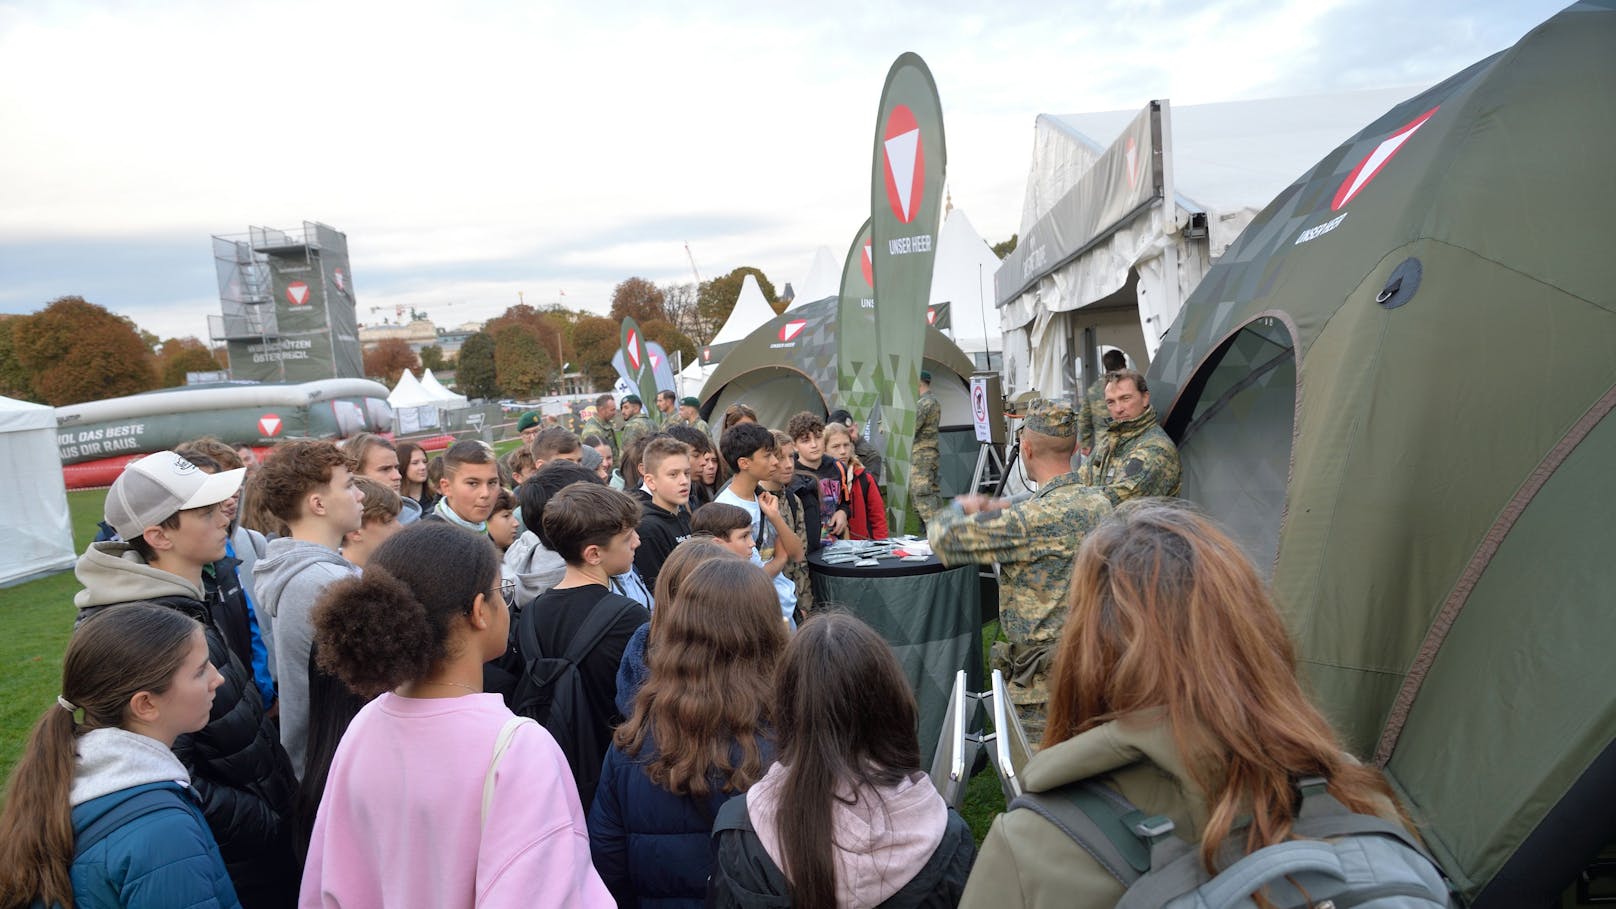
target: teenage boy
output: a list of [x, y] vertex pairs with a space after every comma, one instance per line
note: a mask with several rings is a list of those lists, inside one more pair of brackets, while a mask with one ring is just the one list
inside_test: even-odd
[[582, 803], [592, 803], [602, 761], [611, 740], [611, 729], [623, 719], [616, 707], [616, 676], [623, 652], [633, 632], [650, 619], [647, 608], [612, 591], [612, 577], [628, 571], [633, 565], [640, 508], [630, 496], [593, 482], [579, 482], [562, 488], [544, 504], [542, 522], [544, 535], [567, 565], [562, 580], [520, 613], [517, 639], [523, 661], [562, 657], [593, 616], [597, 624], [611, 619], [600, 641], [577, 663], [589, 716], [588, 728], [575, 730], [567, 752]]
[[360, 477], [354, 482], [363, 494], [361, 527], [344, 535], [340, 553], [345, 560], [361, 570], [367, 564], [372, 553], [386, 540], [398, 532], [403, 526], [399, 519], [404, 499], [389, 487], [370, 479]]
[[[777, 498], [780, 511], [796, 537], [804, 542], [806, 552], [818, 551], [818, 482], [813, 475], [797, 471], [794, 458], [795, 444], [785, 432], [773, 430], [779, 453], [775, 475], [762, 486]], [[781, 573], [792, 581], [797, 599], [795, 617], [799, 620], [813, 609], [813, 602], [810, 571], [805, 557], [787, 559]]]
[[690, 515], [687, 508], [690, 489], [691, 458], [689, 445], [665, 435], [652, 438], [644, 447], [641, 459], [642, 483], [650, 498], [642, 503], [642, 514], [638, 527], [640, 544], [635, 556], [635, 566], [643, 582], [654, 591], [658, 574], [663, 563], [677, 545], [685, 540], [691, 532]]
[[792, 416], [786, 430], [796, 444], [796, 460], [799, 468], [818, 477], [820, 510], [823, 531], [826, 536], [839, 538], [845, 536], [850, 509], [845, 471], [840, 462], [833, 458], [825, 456], [823, 438], [824, 422], [812, 412], [804, 411]]
[[[709, 536], [717, 543], [741, 558], [756, 562], [757, 553], [752, 534], [751, 517], [744, 508], [715, 501], [697, 511], [692, 517], [692, 536]], [[786, 562], [785, 549], [777, 548], [773, 559], [762, 566], [773, 577]]]
[[544, 428], [535, 438], [531, 446], [533, 458], [533, 469], [537, 470], [553, 460], [567, 460], [578, 462], [582, 461], [581, 442], [576, 434], [562, 427], [557, 426]]
[[[785, 562], [778, 557], [781, 549], [787, 559], [805, 557], [803, 542], [797, 538], [783, 518], [776, 498], [765, 490], [759, 491], [760, 484], [773, 478], [778, 468], [778, 446], [771, 431], [755, 423], [738, 423], [725, 432], [720, 445], [721, 452], [732, 472], [732, 479], [713, 500], [745, 509], [750, 518], [755, 549], [751, 557], [755, 563], [768, 568], [774, 581], [783, 616], [791, 621], [796, 607], [795, 584], [779, 573]], [[765, 549], [772, 554], [767, 564], [760, 554]]]
[[[213, 617], [203, 585], [204, 567], [224, 557], [229, 521], [222, 504], [236, 495], [246, 471], [242, 468], [208, 474], [171, 450], [146, 456], [128, 465], [107, 492], [104, 518], [122, 540], [92, 543], [77, 563], [76, 575], [84, 587], [74, 598], [81, 623], [108, 606], [130, 602], [150, 602], [182, 613], [202, 624], [209, 660], [224, 678], [214, 694], [207, 725], [176, 738], [171, 749], [185, 767], [239, 898], [253, 905], [291, 905], [295, 900], [298, 869], [290, 841], [296, 783], [289, 760], [280, 746], [248, 667], [232, 652]], [[82, 761], [94, 759], [84, 745], [80, 743]]]
[[346, 535], [363, 526], [363, 494], [349, 468], [350, 460], [330, 441], [298, 440], [279, 443], [262, 465], [256, 482], [266, 508], [288, 526], [288, 535], [269, 542], [266, 554], [255, 566], [254, 577], [275, 662], [280, 704], [280, 738], [301, 780], [309, 719], [309, 654], [313, 639], [312, 610], [327, 586], [355, 574], [358, 570], [338, 553]]
[[[340, 446], [350, 460], [350, 471], [357, 477], [367, 478], [385, 486], [400, 494], [402, 489], [402, 476], [395, 444], [381, 436], [364, 431], [346, 440]], [[412, 499], [406, 499], [397, 518], [400, 525], [409, 525], [422, 517], [420, 504]]]
[[482, 442], [467, 440], [452, 444], [438, 460], [443, 463], [443, 475], [438, 484], [438, 491], [442, 497], [431, 512], [423, 520], [446, 521], [479, 533], [486, 533], [488, 518], [492, 512], [500, 485], [500, 479], [497, 461], [491, 449]]

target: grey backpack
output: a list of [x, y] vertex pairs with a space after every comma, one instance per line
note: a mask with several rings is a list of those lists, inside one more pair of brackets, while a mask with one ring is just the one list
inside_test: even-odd
[[1169, 818], [1147, 815], [1109, 787], [1087, 780], [1044, 793], [1023, 793], [1009, 807], [1030, 809], [1054, 824], [1127, 888], [1117, 909], [1230, 909], [1256, 906], [1251, 894], [1263, 890], [1277, 909], [1449, 909], [1457, 905], [1441, 872], [1420, 844], [1399, 825], [1380, 818], [1353, 813], [1328, 793], [1323, 778], [1300, 780], [1301, 804], [1293, 829], [1294, 840], [1266, 847], [1239, 858], [1213, 877], [1203, 869], [1196, 845], [1176, 836]]

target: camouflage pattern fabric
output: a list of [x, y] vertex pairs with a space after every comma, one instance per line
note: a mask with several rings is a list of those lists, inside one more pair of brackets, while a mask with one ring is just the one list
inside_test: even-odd
[[935, 553], [945, 565], [1000, 563], [1000, 627], [1008, 642], [993, 648], [994, 667], [1005, 673], [1013, 701], [1019, 706], [1047, 703], [1047, 681], [1050, 660], [1068, 611], [1067, 596], [1074, 556], [1086, 533], [1113, 511], [1108, 497], [1083, 485], [1069, 472], [1046, 482], [1034, 496], [997, 509], [966, 516], [957, 505], [937, 512], [927, 534]]
[[621, 432], [620, 443], [623, 450], [627, 450], [635, 440], [655, 432], [656, 427], [645, 413], [640, 413], [626, 422]]
[[916, 407], [916, 425], [911, 457], [912, 472], [910, 487], [911, 500], [918, 515], [923, 522], [928, 522], [943, 506], [939, 485], [939, 455], [940, 405], [936, 397], [928, 391], [919, 397]]
[[620, 451], [615, 433], [596, 416], [592, 416], [584, 422], [578, 433], [580, 440], [591, 435], [597, 436], [611, 448], [615, 462]]
[[1082, 404], [1077, 414], [1078, 426], [1078, 443], [1081, 450], [1090, 451], [1095, 447], [1099, 435], [1107, 429], [1111, 421], [1104, 394], [1106, 380], [1103, 374], [1086, 390]]
[[1181, 487], [1181, 466], [1176, 446], [1159, 424], [1154, 407], [1148, 407], [1141, 415], [1129, 421], [1111, 424], [1101, 436], [1095, 448], [1077, 475], [1082, 485], [1098, 488], [1115, 504], [1142, 497], [1179, 495]]
[[676, 426], [689, 426], [704, 434], [710, 434], [709, 427], [706, 421], [699, 418], [693, 421], [689, 421], [676, 415], [669, 418], [664, 424], [664, 428], [670, 428]]
[[[783, 565], [781, 573], [794, 582], [797, 598], [797, 608], [804, 618], [814, 609], [814, 601], [809, 564], [805, 560], [789, 560]], [[803, 503], [796, 495], [781, 490], [775, 493], [779, 502], [781, 512], [794, 533], [807, 546], [808, 536]]]

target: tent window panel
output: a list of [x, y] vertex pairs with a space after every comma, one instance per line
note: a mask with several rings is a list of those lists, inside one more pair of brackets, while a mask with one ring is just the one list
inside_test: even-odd
[[1190, 383], [1197, 396], [1176, 410], [1190, 415], [1178, 441], [1183, 471], [1183, 494], [1219, 521], [1243, 548], [1266, 578], [1271, 572], [1277, 553], [1289, 475], [1296, 392], [1295, 356], [1283, 329], [1255, 324], [1233, 337]]

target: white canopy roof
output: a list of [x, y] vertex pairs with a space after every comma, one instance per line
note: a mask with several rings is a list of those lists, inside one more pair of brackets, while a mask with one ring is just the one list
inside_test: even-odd
[[61, 463], [56, 442], [56, 409], [0, 396], [0, 469], [6, 473], [10, 490], [6, 520], [0, 523], [0, 587], [72, 567], [76, 558]]
[[406, 369], [401, 375], [400, 379], [388, 397], [389, 404], [395, 408], [414, 407], [436, 405], [437, 401], [425, 390], [413, 373]]
[[994, 275], [1000, 264], [999, 258], [977, 232], [962, 209], [955, 208], [946, 215], [938, 237], [928, 306], [951, 303], [950, 327], [945, 330], [967, 354], [1000, 348], [1000, 321], [994, 298]]
[[776, 314], [765, 298], [754, 275], [749, 273], [744, 276], [743, 284], [736, 303], [727, 320], [709, 343], [713, 346], [741, 341], [766, 322], [774, 318]]
[[788, 308], [792, 308], [840, 294], [841, 264], [828, 247], [820, 246], [814, 253], [813, 259], [804, 279], [798, 284], [794, 285], [795, 296]]
[[433, 375], [429, 367], [424, 373], [420, 381], [420, 385], [433, 400], [443, 407], [465, 407], [470, 403], [467, 398], [448, 389]]

